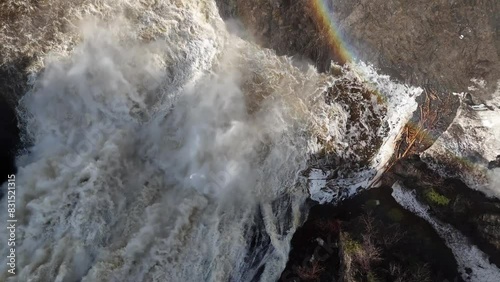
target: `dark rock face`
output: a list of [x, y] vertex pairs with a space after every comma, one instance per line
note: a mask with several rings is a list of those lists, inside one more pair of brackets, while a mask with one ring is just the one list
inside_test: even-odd
[[[16, 172], [15, 163], [15, 155], [18, 147], [19, 141], [19, 131], [17, 123], [17, 118], [15, 112], [10, 104], [0, 95], [0, 161], [0, 185], [4, 183], [7, 179], [8, 175], [12, 174]], [[2, 191], [0, 191], [0, 196], [2, 195]]]
[[500, 266], [500, 200], [486, 197], [483, 193], [469, 188], [459, 180], [441, 178], [438, 174], [427, 168], [426, 164], [420, 161], [418, 157], [404, 159], [394, 166], [390, 176], [402, 182], [404, 186], [415, 191], [420, 202], [424, 203], [430, 207], [430, 212], [441, 221], [449, 223], [459, 230], [484, 252], [490, 256], [490, 260], [498, 266]]
[[[416, 144], [415, 154], [428, 148], [449, 125], [455, 116], [460, 101], [449, 93], [467, 91], [472, 79], [485, 80], [486, 88], [474, 92], [474, 97], [469, 95], [468, 101], [488, 99], [500, 78], [500, 1], [488, 0], [443, 0], [437, 1], [417, 0], [413, 1], [391, 0], [328, 0], [336, 27], [342, 34], [350, 50], [355, 50], [358, 58], [374, 64], [393, 77], [410, 84], [424, 87], [431, 95], [420, 96], [421, 113], [415, 113], [412, 121], [419, 124], [435, 138]], [[343, 59], [329, 41], [326, 28], [317, 19], [312, 0], [258, 0], [254, 1], [232, 0], [217, 0], [221, 13], [227, 18], [236, 17], [261, 46], [273, 49], [280, 55], [296, 56], [312, 61], [321, 72], [328, 69], [330, 59], [343, 64]], [[459, 181], [452, 179], [443, 179], [425, 166], [418, 158], [407, 157], [395, 165], [383, 182], [389, 185], [395, 180], [401, 181], [408, 187], [416, 191], [419, 200], [429, 205], [434, 216], [452, 225], [466, 235], [496, 263], [500, 266], [500, 202], [470, 189]], [[338, 233], [332, 256], [324, 264], [307, 265], [307, 255], [317, 248], [316, 237], [324, 236], [324, 231], [311, 227], [316, 216], [324, 216], [326, 221], [336, 219], [337, 215], [329, 214], [318, 215], [313, 212], [292, 243], [293, 249], [290, 255], [290, 262], [283, 275], [295, 275], [298, 268], [306, 278], [322, 269], [320, 280], [345, 279], [346, 265], [342, 261], [342, 236]], [[500, 167], [500, 160], [489, 160], [489, 169]], [[402, 154], [410, 144], [402, 144]], [[428, 113], [433, 118], [425, 118], [422, 113]], [[306, 260], [306, 267], [300, 264], [301, 260]], [[441, 252], [430, 250], [431, 254]], [[352, 228], [352, 236], [357, 236]]]
[[491, 161], [488, 163], [488, 167], [489, 169], [493, 169], [499, 167], [500, 167], [500, 155], [498, 155], [495, 160]]
[[[18, 125], [18, 120], [15, 108], [18, 100], [25, 93], [27, 86], [27, 76], [24, 70], [29, 63], [29, 59], [19, 59], [0, 66], [0, 161], [0, 185], [7, 180], [8, 175], [16, 172], [15, 161], [16, 152], [21, 148], [20, 139], [20, 131]], [[0, 63], [2, 58], [0, 54]], [[2, 195], [1, 190], [0, 195]]]
[[[500, 250], [500, 213], [485, 213], [480, 216], [477, 221], [477, 227], [479, 231], [479, 235], [486, 241], [493, 245], [496, 250]], [[497, 210], [500, 209], [500, 205], [497, 203], [496, 208]]]
[[275, 50], [278, 55], [283, 55], [294, 56], [303, 60], [311, 61], [319, 70], [324, 71], [330, 67], [330, 61], [333, 60], [342, 64], [345, 62], [331, 43], [328, 34], [329, 30], [317, 20], [317, 10], [314, 6], [312, 0], [259, 0], [255, 1], [237, 0], [216, 0], [222, 17], [225, 18], [236, 18], [242, 22], [245, 28], [251, 35], [255, 41], [264, 47]]
[[[481, 94], [485, 95], [496, 87], [496, 82], [500, 77], [500, 2], [491, 0], [415, 1], [389, 0], [327, 0], [331, 10], [336, 27], [343, 35], [349, 49], [355, 51], [357, 57], [378, 66], [385, 72], [396, 78], [414, 85], [430, 87], [443, 91], [465, 92], [471, 84], [470, 79], [482, 79], [486, 81], [488, 90]], [[343, 64], [343, 59], [333, 47], [328, 36], [328, 27], [323, 26], [316, 18], [317, 10], [312, 3], [316, 0], [260, 0], [254, 1], [232, 0], [217, 0], [222, 16], [235, 17], [242, 21], [243, 25], [261, 45], [276, 50], [277, 54], [303, 57], [312, 61], [321, 70], [327, 69], [331, 59]]]
[[402, 281], [408, 282], [437, 281], [462, 281], [457, 271], [456, 261], [451, 252], [428, 223], [400, 207], [391, 196], [391, 189], [387, 187], [364, 191], [354, 197], [343, 202], [339, 206], [327, 205], [317, 205], [311, 209], [308, 220], [295, 234], [292, 240], [292, 248], [289, 261], [279, 281], [285, 282], [296, 281]]

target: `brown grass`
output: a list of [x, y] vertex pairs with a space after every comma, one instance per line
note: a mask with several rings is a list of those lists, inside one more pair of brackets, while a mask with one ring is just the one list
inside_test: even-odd
[[341, 230], [341, 221], [337, 219], [333, 218], [334, 219], [318, 220], [316, 223], [319, 229], [327, 234], [338, 234]]
[[297, 271], [297, 275], [302, 279], [306, 281], [313, 280], [317, 280], [322, 272], [324, 271], [324, 269], [317, 260], [313, 260], [310, 266], [302, 266], [298, 267]]
[[433, 100], [440, 99], [436, 92], [432, 91], [425, 90], [425, 100], [423, 104], [419, 106], [419, 120], [418, 124], [414, 125], [408, 124], [405, 127], [405, 142], [407, 146], [406, 150], [402, 153], [398, 152], [398, 159], [406, 157], [410, 153], [414, 153], [418, 151], [418, 145], [433, 142], [432, 137], [428, 133], [429, 131], [434, 129], [439, 117], [438, 111], [432, 109], [431, 104]]

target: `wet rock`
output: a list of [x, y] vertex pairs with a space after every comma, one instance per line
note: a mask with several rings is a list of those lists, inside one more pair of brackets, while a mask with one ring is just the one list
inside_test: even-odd
[[489, 90], [481, 94], [485, 95], [496, 87], [496, 82], [500, 77], [500, 30], [498, 26], [500, 14], [500, 2], [474, 0], [434, 1], [418, 0], [414, 1], [380, 0], [357, 0], [353, 1], [333, 1], [333, 18], [349, 43], [362, 59], [376, 64], [390, 73], [412, 84], [423, 85], [431, 85], [439, 89], [458, 92], [465, 91], [471, 84], [470, 80], [474, 78], [485, 81]]
[[251, 34], [252, 39], [264, 47], [274, 49], [278, 55], [286, 55], [290, 56], [313, 63], [320, 71], [327, 71], [330, 67], [330, 61], [333, 60], [341, 64], [345, 63], [345, 59], [342, 55], [340, 50], [336, 49], [331, 40], [330, 31], [320, 20], [318, 6], [315, 1], [305, 0], [259, 0], [255, 1], [237, 0], [216, 0], [219, 10], [224, 18], [235, 18], [241, 21], [246, 30]]
[[[300, 0], [294, 1], [284, 0], [278, 1], [260, 0], [254, 1], [232, 0], [216, 0], [221, 12], [226, 18], [234, 17], [240, 20], [261, 45], [274, 49], [277, 53], [306, 58], [314, 63], [321, 70], [327, 70], [330, 58], [341, 63], [345, 61], [330, 35], [331, 31], [340, 32], [346, 42], [345, 47], [357, 57], [368, 62], [373, 63], [392, 76], [410, 84], [435, 88], [441, 91], [466, 92], [473, 79], [485, 82], [485, 90], [477, 94], [487, 96], [496, 86], [496, 82], [500, 77], [500, 2], [474, 0], [434, 1], [430, 3], [426, 0], [409, 1], [389, 0], [317, 1]], [[320, 9], [316, 2], [323, 2], [332, 16], [333, 27], [322, 22]]]
[[[421, 112], [414, 115], [413, 124], [420, 124], [430, 137], [417, 145], [416, 154], [433, 145], [439, 135], [446, 131], [452, 135], [448, 138], [457, 140], [479, 128], [476, 124], [472, 127], [449, 126], [455, 118], [460, 102], [451, 92], [471, 91], [463, 99], [462, 114], [473, 117], [479, 112], [473, 108], [483, 103], [486, 110], [493, 110], [484, 101], [489, 101], [500, 75], [500, 1], [460, 0], [430, 2], [425, 0], [410, 1], [382, 0], [354, 0], [350, 1], [321, 1], [328, 4], [336, 30], [342, 33], [348, 47], [358, 58], [374, 64], [393, 77], [411, 84], [426, 87], [431, 95], [420, 97]], [[396, 164], [386, 178], [389, 182], [397, 179], [416, 191], [420, 201], [427, 203], [431, 208], [431, 212], [442, 221], [450, 223], [466, 235], [500, 266], [500, 251], [498, 244], [500, 205], [498, 200], [486, 197], [483, 193], [472, 190], [460, 181], [449, 177], [460, 174], [468, 163], [478, 163], [491, 169], [500, 166], [500, 159], [489, 161], [484, 158], [479, 149], [469, 147], [482, 145], [479, 135], [474, 142], [463, 142], [465, 146], [459, 148], [464, 154], [454, 153], [452, 161], [441, 164], [447, 172], [439, 175], [430, 169], [418, 158], [407, 157]], [[329, 30], [319, 21], [317, 7], [310, 5], [313, 1], [267, 1], [217, 0], [219, 7], [225, 16], [238, 18], [262, 46], [275, 49], [278, 54], [308, 59], [321, 70], [327, 70], [331, 59], [341, 63], [345, 60], [333, 46], [328, 34]], [[432, 114], [437, 113], [438, 117], [427, 124], [422, 113]], [[308, 245], [306, 237], [301, 237], [300, 242], [291, 242], [295, 249], [300, 244]], [[411, 139], [407, 144], [403, 144], [399, 153], [403, 154], [410, 145]], [[297, 253], [292, 250], [290, 260], [295, 262]], [[338, 260], [336, 264], [330, 261], [330, 266], [342, 267]], [[399, 219], [398, 213], [392, 212], [391, 218]], [[300, 252], [305, 253], [311, 250], [303, 247]], [[480, 88], [469, 89], [471, 85], [480, 85]], [[465, 161], [456, 163], [457, 156]], [[410, 135], [412, 126], [407, 127]]]
[[470, 106], [475, 105], [474, 101], [473, 103], [472, 95], [470, 93], [466, 93], [464, 97], [464, 103]]
[[[15, 155], [21, 146], [20, 141], [20, 130], [18, 126], [18, 120], [15, 108], [19, 99], [25, 92], [27, 88], [27, 75], [24, 70], [29, 63], [29, 59], [19, 59], [3, 65], [0, 64], [0, 161], [0, 185], [7, 180], [8, 175], [16, 172], [15, 161]], [[2, 58], [0, 53], [0, 62]], [[1, 190], [0, 195], [2, 195]]]
[[279, 281], [416, 281], [462, 281], [457, 271], [457, 264], [451, 252], [428, 223], [399, 206], [392, 197], [390, 187], [364, 191], [352, 198], [344, 201], [337, 206], [331, 205], [317, 205], [312, 208], [305, 224], [297, 230], [292, 240], [292, 248], [289, 261]]
[[484, 214], [480, 216], [477, 222], [478, 229], [482, 237], [493, 245], [494, 245], [496, 249], [500, 249], [500, 214]]
[[[441, 134], [429, 148], [420, 154], [423, 161], [427, 163], [431, 168], [446, 178], [457, 178], [464, 182], [468, 187], [482, 192], [489, 196], [500, 197], [500, 191], [494, 183], [495, 179], [494, 175], [495, 173], [490, 170], [494, 168], [497, 162], [491, 160], [496, 158], [500, 149], [498, 139], [500, 135], [500, 131], [498, 130], [500, 110], [492, 108], [485, 103], [470, 106], [466, 103], [462, 103], [458, 109], [456, 115], [449, 126], [443, 134]], [[495, 97], [489, 101], [489, 105], [496, 104], [500, 101], [500, 97], [497, 90]], [[468, 100], [465, 96], [463, 99]]]
[[489, 162], [488, 165], [488, 169], [493, 169], [499, 167], [500, 167], [500, 155], [498, 155], [495, 160]]
[[469, 188], [461, 181], [457, 179], [446, 178], [433, 171], [417, 157], [401, 160], [394, 166], [389, 174], [392, 178], [402, 182], [404, 186], [415, 191], [418, 200], [423, 203], [429, 206], [431, 214], [443, 222], [449, 223], [469, 238], [473, 244], [477, 245], [483, 252], [490, 256], [490, 261], [500, 267], [500, 200], [496, 198], [491, 198], [480, 192]]

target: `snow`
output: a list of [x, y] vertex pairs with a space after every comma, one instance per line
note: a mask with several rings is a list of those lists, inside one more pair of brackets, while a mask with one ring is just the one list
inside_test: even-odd
[[[428, 208], [417, 201], [414, 192], [405, 188], [399, 183], [394, 183], [392, 196], [401, 206], [429, 222], [451, 250], [458, 264], [458, 270], [465, 281], [476, 282], [497, 282], [500, 278], [500, 270], [494, 264], [490, 264], [487, 255], [485, 254], [474, 245], [472, 245], [466, 237], [449, 224], [443, 223], [429, 215]], [[466, 270], [470, 268], [469, 273]]]
[[311, 199], [320, 203], [331, 202], [333, 199], [333, 194], [331, 190], [325, 189], [326, 185], [327, 173], [320, 169], [314, 168], [310, 170], [308, 181], [309, 179], [309, 190], [311, 195]]
[[[488, 170], [488, 163], [496, 158], [500, 153], [500, 80], [496, 91], [489, 100], [470, 106], [464, 103], [459, 108], [455, 119], [449, 127], [430, 148], [421, 154], [422, 160], [428, 164], [431, 168], [445, 177], [454, 177], [460, 179], [471, 188], [481, 191], [488, 196], [500, 197], [499, 175], [498, 170]], [[478, 80], [473, 82], [479, 87], [484, 87], [486, 83]], [[463, 98], [465, 94], [456, 94]]]

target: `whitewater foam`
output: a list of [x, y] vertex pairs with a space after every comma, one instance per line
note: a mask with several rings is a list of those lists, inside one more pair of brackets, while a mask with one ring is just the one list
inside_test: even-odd
[[[408, 86], [394, 81], [388, 76], [377, 73], [374, 67], [363, 62], [357, 62], [344, 69], [344, 75], [351, 81], [359, 81], [364, 89], [373, 92], [370, 99], [358, 99], [353, 107], [363, 108], [361, 121], [357, 124], [353, 122], [351, 117], [345, 117], [343, 122], [336, 120], [335, 128], [345, 128], [344, 132], [353, 132], [349, 134], [336, 133], [336, 136], [343, 136], [340, 143], [344, 145], [335, 144], [341, 149], [336, 151], [336, 156], [341, 156], [342, 160], [333, 168], [323, 168], [326, 181], [317, 181], [317, 170], [312, 170], [309, 178], [313, 179], [309, 188], [312, 199], [322, 203], [338, 201], [354, 195], [361, 189], [376, 187], [381, 176], [388, 167], [388, 163], [395, 150], [395, 145], [401, 135], [403, 129], [418, 106], [415, 98], [423, 92], [421, 88]], [[358, 88], [351, 92], [345, 91], [351, 97], [361, 96]], [[359, 165], [363, 160], [363, 155], [368, 157], [366, 165]], [[375, 126], [369, 122], [375, 118], [380, 124]], [[368, 153], [364, 152], [365, 148], [372, 148], [372, 152]], [[346, 109], [348, 113], [352, 113], [352, 109]]]
[[[407, 87], [392, 86], [392, 82], [369, 71], [363, 75], [376, 77], [377, 88], [389, 87], [383, 94], [400, 99], [402, 103], [380, 103], [375, 97], [365, 98], [356, 86], [341, 99], [328, 101], [324, 96], [337, 82], [356, 80], [358, 84], [364, 83], [352, 70], [344, 69], [343, 75], [337, 78], [318, 73], [314, 67], [296, 68], [290, 58], [277, 56], [273, 51], [261, 48], [228, 32], [213, 1], [109, 1], [76, 1], [67, 14], [82, 22], [80, 29], [54, 35], [57, 40], [51, 41], [53, 53], [33, 67], [32, 88], [21, 100], [19, 113], [26, 126], [25, 140], [29, 148], [17, 159], [19, 170], [17, 175], [19, 224], [17, 238], [18, 275], [9, 279], [5, 262], [0, 265], [1, 280], [18, 281], [266, 281], [276, 280], [286, 265], [292, 235], [305, 216], [301, 208], [308, 195], [307, 178], [302, 175], [316, 161], [311, 157], [326, 151], [346, 164], [338, 178], [327, 180], [331, 194], [347, 187], [351, 195], [355, 184], [371, 182], [385, 163], [385, 152], [405, 118], [395, 120], [395, 108], [406, 103], [405, 113], [413, 107], [412, 100], [418, 91]], [[383, 150], [374, 158], [357, 154], [373, 142], [381, 141]], [[346, 101], [360, 103], [359, 116], [354, 122]], [[350, 172], [361, 159], [370, 159], [371, 166]], [[387, 125], [369, 123], [380, 119]], [[0, 235], [6, 239], [6, 230], [1, 230]], [[2, 201], [0, 209], [6, 209], [6, 202]]]
[[[19, 221], [17, 249], [18, 274], [9, 280], [26, 281], [248, 281], [254, 279], [269, 281], [277, 279], [286, 264], [291, 237], [303, 218], [301, 206], [307, 196], [305, 180], [299, 173], [306, 168], [315, 129], [311, 120], [313, 105], [330, 80], [312, 68], [301, 70], [294, 67], [290, 59], [278, 56], [226, 32], [213, 2], [166, 2], [147, 9], [140, 4], [136, 5], [142, 24], [117, 16], [115, 21], [88, 20], [82, 29], [82, 40], [72, 51], [48, 60], [42, 73], [36, 76], [32, 90], [22, 99], [20, 111], [32, 146], [18, 160], [18, 213]], [[4, 262], [1, 267], [2, 279], [8, 279]], [[158, 33], [145, 39], [149, 30]]]

